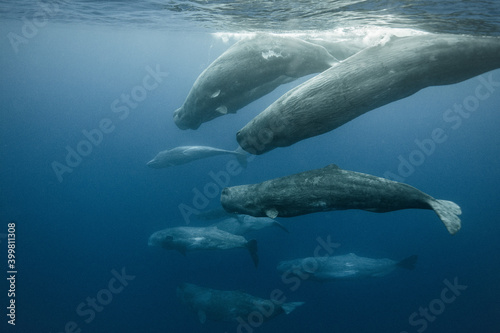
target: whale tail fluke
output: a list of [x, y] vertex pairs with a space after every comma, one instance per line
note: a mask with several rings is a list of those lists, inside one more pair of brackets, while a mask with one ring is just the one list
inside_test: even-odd
[[413, 255], [411, 256], [406, 258], [397, 263], [396, 266], [400, 267], [405, 269], [412, 270], [415, 268], [416, 260], [417, 262], [418, 256], [417, 255]]
[[259, 257], [258, 259], [257, 248], [257, 241], [254, 239], [251, 240], [250, 239], [246, 245], [246, 246], [249, 252], [255, 267], [258, 267]]
[[244, 168], [248, 167], [247, 166], [247, 153], [239, 145], [238, 147], [234, 152], [236, 153], [236, 157], [240, 165]]
[[288, 302], [290, 303], [285, 303], [281, 305], [282, 308], [286, 314], [288, 314], [294, 310], [295, 310], [295, 308], [304, 304], [304, 302]]
[[432, 208], [436, 213], [444, 224], [449, 232], [449, 233], [453, 235], [459, 231], [461, 227], [461, 221], [458, 215], [462, 214], [461, 209], [458, 205], [453, 202], [445, 200], [434, 200], [429, 202]]

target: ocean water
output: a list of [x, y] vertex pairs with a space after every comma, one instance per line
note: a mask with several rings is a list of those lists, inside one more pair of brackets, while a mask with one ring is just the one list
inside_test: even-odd
[[[280, 87], [232, 115], [217, 118], [195, 130], [178, 130], [172, 119], [173, 111], [181, 106], [198, 74], [241, 37], [258, 32], [320, 36], [334, 40], [358, 39], [371, 44], [392, 34], [447, 33], [487, 36], [500, 36], [500, 6], [497, 1], [355, 1], [144, 1], [0, 1], [0, 192], [1, 332], [206, 332], [408, 332], [500, 332], [500, 193], [500, 132], [500, 69], [457, 84], [426, 88], [411, 96], [371, 111], [331, 132], [252, 158], [245, 169], [230, 177], [229, 185], [248, 184], [337, 163], [341, 168], [379, 176], [396, 175], [399, 179], [437, 198], [455, 201], [462, 207], [462, 229], [454, 236], [449, 235], [433, 211], [407, 210], [382, 214], [359, 211], [336, 211], [276, 219], [290, 230], [289, 235], [276, 227], [249, 234], [259, 242], [260, 266], [255, 269], [246, 250], [190, 253], [186, 255], [147, 246], [150, 234], [163, 228], [186, 225], [201, 226], [212, 222], [183, 217], [179, 205], [194, 207], [197, 190], [203, 192], [213, 180], [210, 174], [224, 172], [232, 158], [221, 156], [167, 169], [153, 170], [145, 165], [159, 151], [183, 145], [205, 145], [227, 149], [236, 149], [235, 132], [288, 90], [313, 76], [308, 76]], [[222, 290], [240, 290], [267, 299], [276, 288], [290, 301], [306, 302], [290, 314], [244, 328], [232, 323], [208, 322], [204, 324], [176, 297], [176, 287], [184, 281]], [[419, 258], [414, 271], [398, 270], [383, 278], [322, 283], [304, 280], [295, 286], [283, 280], [276, 270], [278, 261], [311, 256], [323, 240], [337, 244], [333, 254], [355, 253], [361, 257], [400, 259], [416, 254]], [[472, 101], [483, 80], [493, 82], [488, 97], [472, 105], [474, 110], [452, 123], [445, 120], [446, 110]], [[9, 296], [8, 235], [11, 221], [15, 222], [15, 295]], [[443, 129], [447, 139], [424, 152], [417, 143], [430, 139], [437, 128]], [[202, 210], [220, 208], [218, 195], [210, 195]], [[143, 90], [145, 76], [155, 74], [154, 88]], [[15, 300], [15, 325], [9, 324], [10, 303]], [[122, 101], [123, 94], [140, 96], [128, 104]], [[446, 290], [450, 284], [460, 285], [453, 297]], [[79, 149], [85, 154], [78, 159], [67, 155]], [[410, 169], [401, 169], [401, 161], [414, 161]], [[59, 177], [53, 165], [68, 166]]]

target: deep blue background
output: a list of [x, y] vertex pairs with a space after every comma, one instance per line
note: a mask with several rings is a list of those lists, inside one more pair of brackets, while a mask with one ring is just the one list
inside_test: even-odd
[[[267, 229], [253, 235], [258, 241], [261, 266], [255, 270], [246, 251], [189, 253], [187, 257], [147, 246], [147, 237], [158, 229], [185, 224], [178, 208], [179, 203], [192, 204], [193, 188], [201, 189], [211, 180], [208, 173], [224, 170], [228, 157], [217, 157], [170, 169], [154, 170], [144, 166], [158, 151], [182, 145], [198, 144], [234, 150], [236, 131], [287, 90], [306, 78], [282, 87], [234, 114], [204, 124], [196, 131], [180, 131], [172, 121], [172, 112], [181, 105], [197, 75], [230, 45], [207, 34], [187, 34], [49, 23], [15, 53], [6, 37], [0, 41], [0, 153], [0, 201], [1, 217], [0, 233], [7, 233], [7, 221], [17, 220], [17, 326], [7, 327], [4, 313], [1, 325], [14, 332], [62, 332], [66, 323], [74, 320], [84, 332], [236, 332], [236, 325], [209, 322], [204, 325], [176, 297], [176, 285], [185, 281], [219, 289], [238, 289], [265, 298], [276, 288], [283, 290], [288, 300], [307, 302], [290, 315], [278, 317], [259, 328], [258, 332], [417, 332], [407, 321], [411, 314], [440, 296], [445, 278], [468, 287], [425, 331], [430, 332], [498, 332], [500, 321], [500, 236], [499, 215], [500, 161], [498, 151], [500, 144], [499, 126], [500, 87], [455, 131], [442, 118], [444, 111], [471, 95], [480, 82], [476, 78], [451, 86], [427, 88], [410, 97], [371, 112], [334, 131], [255, 158], [241, 174], [231, 178], [231, 185], [250, 183], [337, 163], [341, 168], [382, 176], [386, 171], [397, 172], [399, 154], [407, 158], [416, 147], [414, 140], [425, 140], [435, 128], [443, 128], [449, 137], [404, 181], [437, 198], [451, 200], [462, 206], [463, 229], [452, 238], [432, 211], [412, 210], [383, 214], [355, 211], [322, 213], [280, 220], [292, 233], [287, 234], [278, 229]], [[399, 271], [380, 279], [319, 284], [306, 281], [295, 291], [291, 291], [274, 269], [280, 260], [313, 255], [318, 236], [341, 244], [337, 254], [353, 252], [361, 256], [400, 259], [413, 254], [420, 255], [415, 271]], [[96, 128], [103, 117], [111, 119], [116, 128], [60, 183], [50, 165], [54, 160], [64, 163], [66, 145], [74, 148], [84, 137], [81, 131]], [[147, 68], [158, 66], [170, 74], [124, 121], [111, 111], [111, 102], [141, 83]], [[78, 305], [108, 286], [113, 268], [136, 277], [88, 324], [75, 312]], [[0, 36], [20, 32], [22, 22], [2, 22]], [[5, 291], [0, 292], [1, 309], [6, 305]], [[4, 240], [0, 238], [2, 253], [6, 253]], [[500, 82], [499, 70], [491, 73]], [[210, 205], [217, 208], [217, 197]]]

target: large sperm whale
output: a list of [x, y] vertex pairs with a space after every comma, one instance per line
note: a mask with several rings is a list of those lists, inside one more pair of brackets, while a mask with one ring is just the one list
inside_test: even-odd
[[435, 35], [428, 34], [408, 37], [394, 37], [386, 43], [364, 49], [284, 94], [241, 129], [236, 136], [241, 147], [252, 154], [262, 154], [275, 148], [289, 146], [299, 141], [328, 132], [371, 110], [411, 95], [426, 87], [457, 83], [500, 67], [500, 38], [452, 35]]
[[182, 106], [174, 112], [174, 120], [177, 126], [182, 129], [196, 129], [203, 123], [229, 113], [233, 113], [253, 101], [267, 94], [280, 85], [310, 74], [322, 72], [338, 61], [322, 46], [304, 41], [298, 38], [265, 34], [260, 34], [254, 37], [242, 40], [233, 45], [202, 72], [195, 82]]
[[336, 210], [357, 209], [380, 213], [412, 208], [434, 210], [444, 224], [450, 234], [455, 234], [461, 227], [461, 222], [458, 216], [462, 213], [460, 207], [451, 201], [438, 200], [423, 192], [409, 185], [370, 175], [341, 169], [337, 165], [332, 164], [323, 168], [269, 180], [261, 183], [224, 188], [221, 195], [221, 203], [226, 212], [251, 215], [256, 217], [267, 216], [271, 218], [280, 217], [290, 217], [317, 212]]

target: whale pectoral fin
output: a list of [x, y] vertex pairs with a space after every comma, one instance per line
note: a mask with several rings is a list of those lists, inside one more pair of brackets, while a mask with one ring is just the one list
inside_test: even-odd
[[221, 114], [224, 115], [226, 115], [228, 112], [228, 110], [226, 106], [222, 105], [218, 107], [217, 107], [215, 111], [216, 111]]
[[459, 231], [461, 227], [461, 219], [457, 216], [461, 214], [461, 210], [459, 206], [453, 202], [445, 200], [437, 200], [433, 201], [429, 201], [429, 204], [439, 217], [449, 232], [449, 233], [453, 235]]
[[186, 256], [186, 249], [184, 248], [176, 248], [176, 250], [184, 256]]
[[201, 310], [198, 310], [198, 318], [201, 324], [204, 324], [206, 321], [206, 315], [205, 311]]
[[279, 213], [275, 208], [271, 208], [265, 211], [265, 212], [268, 217], [273, 219], [277, 217]]

